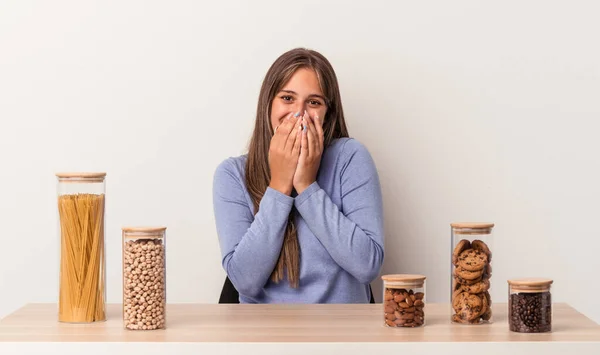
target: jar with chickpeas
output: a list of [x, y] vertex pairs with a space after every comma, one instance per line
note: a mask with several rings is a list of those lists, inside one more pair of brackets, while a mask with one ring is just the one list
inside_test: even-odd
[[153, 330], [166, 328], [166, 256], [165, 252], [166, 232], [166, 227], [126, 227], [122, 229], [123, 249], [123, 315], [124, 327], [129, 330]]

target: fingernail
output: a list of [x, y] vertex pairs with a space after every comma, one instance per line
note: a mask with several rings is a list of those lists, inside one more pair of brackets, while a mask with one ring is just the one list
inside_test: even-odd
[[295, 113], [294, 117], [298, 117], [300, 115], [300, 111], [296, 112], [298, 113]]
[[308, 126], [304, 125], [303, 131], [306, 131], [307, 127]]

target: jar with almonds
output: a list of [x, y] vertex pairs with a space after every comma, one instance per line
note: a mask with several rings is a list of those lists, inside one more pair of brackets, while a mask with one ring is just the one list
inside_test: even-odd
[[411, 328], [425, 326], [425, 281], [426, 277], [422, 275], [398, 274], [382, 276], [383, 284], [383, 321], [385, 326], [395, 328]]
[[489, 223], [451, 223], [451, 318], [452, 323], [471, 325], [492, 323], [493, 319], [491, 290], [493, 235], [492, 230], [495, 224]]

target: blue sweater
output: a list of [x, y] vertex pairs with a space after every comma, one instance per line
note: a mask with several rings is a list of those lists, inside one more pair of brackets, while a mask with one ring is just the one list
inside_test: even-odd
[[[384, 257], [383, 212], [380, 182], [374, 162], [367, 149], [354, 138], [335, 139], [324, 151], [316, 181], [300, 194], [294, 197], [288, 196], [268, 187], [259, 205], [259, 212], [255, 215], [252, 201], [246, 188], [244, 174], [247, 155], [228, 158], [219, 165], [214, 175], [213, 200], [217, 231], [222, 255], [222, 266], [240, 295], [240, 303], [369, 303], [369, 285], [379, 274]], [[271, 281], [270, 276], [278, 260], [282, 246], [288, 217], [293, 205], [299, 211], [296, 221], [300, 253], [300, 279], [298, 288], [291, 288], [286, 277], [279, 284]]]

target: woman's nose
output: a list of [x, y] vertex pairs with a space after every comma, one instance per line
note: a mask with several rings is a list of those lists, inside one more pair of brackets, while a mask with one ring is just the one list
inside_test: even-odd
[[294, 108], [294, 114], [299, 113], [300, 116], [304, 114], [304, 111], [308, 109], [307, 105], [305, 104], [296, 104]]

